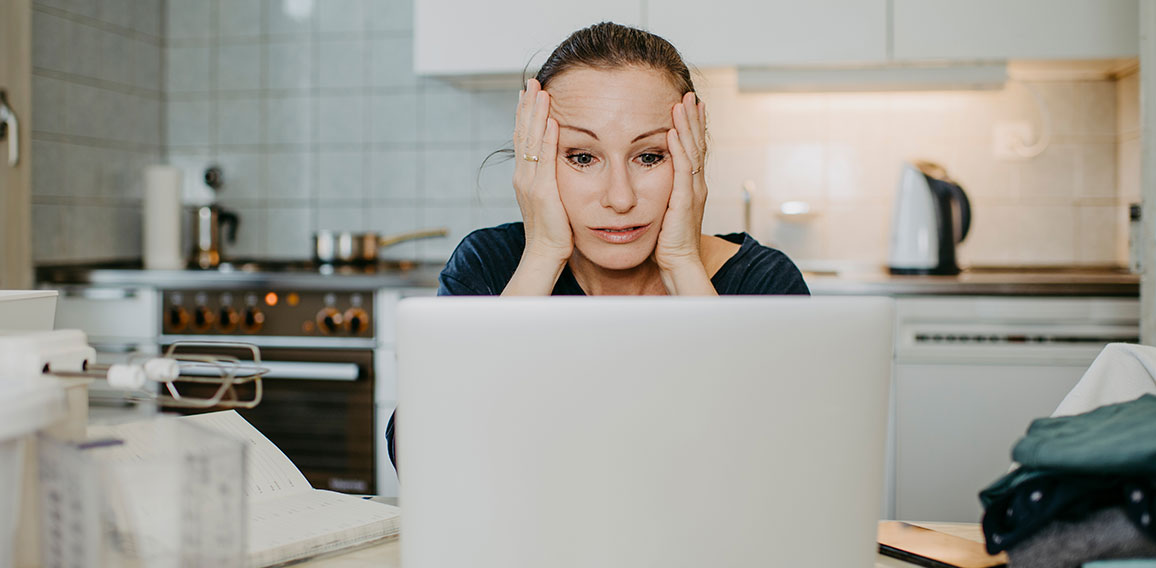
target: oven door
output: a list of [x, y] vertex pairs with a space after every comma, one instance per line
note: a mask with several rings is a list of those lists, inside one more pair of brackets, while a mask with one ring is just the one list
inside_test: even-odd
[[[284, 452], [315, 488], [359, 494], [375, 494], [374, 354], [370, 349], [311, 349], [261, 348], [262, 364], [271, 371], [263, 378], [263, 398], [255, 408], [237, 411]], [[244, 360], [250, 358], [239, 352], [223, 349], [216, 352], [204, 348], [202, 343], [194, 348], [197, 353], [233, 355]], [[251, 390], [239, 390], [238, 395], [242, 400], [252, 395]], [[214, 388], [203, 385], [181, 385], [183, 391], [188, 387]], [[205, 395], [202, 391], [188, 388], [189, 394]]]

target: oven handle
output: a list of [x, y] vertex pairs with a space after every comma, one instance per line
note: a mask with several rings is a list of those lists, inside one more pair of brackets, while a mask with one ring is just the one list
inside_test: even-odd
[[[258, 364], [269, 371], [261, 377], [265, 379], [298, 379], [332, 381], [356, 381], [360, 375], [360, 370], [358, 365], [354, 363], [299, 362], [273, 361], [262, 361]], [[199, 365], [181, 369], [181, 374], [191, 376], [219, 376], [218, 372], [212, 367]]]

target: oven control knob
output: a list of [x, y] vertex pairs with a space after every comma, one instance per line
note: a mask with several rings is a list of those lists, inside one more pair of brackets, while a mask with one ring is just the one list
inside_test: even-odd
[[370, 318], [367, 312], [360, 308], [351, 308], [344, 313], [345, 327], [349, 334], [358, 335], [366, 331], [369, 327]]
[[168, 311], [166, 325], [168, 332], [178, 332], [182, 331], [188, 326], [190, 318], [188, 311], [181, 306], [171, 306]]
[[337, 333], [341, 328], [343, 324], [343, 317], [341, 312], [336, 309], [331, 307], [327, 307], [318, 312], [316, 318], [317, 324], [322, 333], [329, 334]]
[[246, 309], [241, 325], [242, 330], [248, 333], [256, 333], [262, 329], [265, 319], [265, 315], [260, 309], [255, 306], [251, 306]]
[[193, 311], [192, 322], [192, 327], [194, 331], [201, 332], [206, 332], [210, 330], [216, 319], [213, 312], [208, 308], [204, 306], [199, 306]]
[[228, 333], [236, 330], [240, 321], [240, 316], [236, 310], [230, 306], [222, 306], [219, 310], [217, 315], [218, 323], [218, 329], [222, 332]]

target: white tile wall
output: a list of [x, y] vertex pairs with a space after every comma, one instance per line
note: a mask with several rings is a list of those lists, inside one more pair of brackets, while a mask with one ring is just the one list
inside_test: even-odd
[[44, 263], [140, 258], [141, 169], [148, 164], [162, 162], [162, 131], [163, 127], [160, 19], [163, 0], [104, 0], [100, 2], [66, 2], [34, 0], [32, 15], [33, 103], [31, 129], [33, 244], [34, 261]]
[[[450, 239], [406, 244], [387, 251], [386, 256], [442, 259], [468, 230], [519, 218], [509, 183], [514, 163], [498, 159], [481, 169], [482, 159], [510, 141], [518, 84], [504, 90], [473, 90], [412, 74], [412, 0], [104, 0], [100, 3], [35, 0], [33, 26], [34, 94], [42, 106], [34, 110], [34, 214], [37, 221], [36, 259], [43, 262], [139, 256], [139, 230], [126, 230], [105, 239], [75, 208], [94, 206], [115, 223], [127, 224], [140, 205], [139, 168], [161, 158], [185, 168], [189, 202], [212, 198], [199, 179], [205, 166], [221, 164], [227, 180], [220, 202], [242, 213], [242, 236], [234, 252], [246, 256], [307, 257], [312, 231], [347, 220], [347, 228], [397, 232], [444, 224], [454, 232]], [[903, 159], [940, 160], [974, 200], [975, 226], [961, 251], [962, 261], [976, 264], [1121, 263], [1127, 257], [1126, 204], [1139, 200], [1139, 87], [1135, 73], [1115, 81], [1010, 82], [1003, 90], [976, 92], [803, 94], [740, 94], [732, 71], [711, 71], [695, 79], [708, 106], [711, 145], [707, 173], [711, 192], [704, 228], [715, 233], [742, 230], [742, 184], [754, 184], [752, 234], [802, 260], [884, 262], [895, 183]], [[1039, 132], [1045, 112], [1052, 126], [1052, 143], [1037, 158], [1002, 162], [992, 156], [992, 130], [999, 121], [1027, 121]], [[774, 211], [786, 200], [807, 200], [816, 214], [800, 223], [783, 220]], [[81, 244], [61, 234], [92, 236], [97, 241]]]

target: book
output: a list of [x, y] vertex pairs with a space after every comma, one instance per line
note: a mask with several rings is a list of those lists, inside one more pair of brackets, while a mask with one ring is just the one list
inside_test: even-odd
[[[241, 441], [246, 445], [245, 479], [242, 494], [247, 506], [247, 565], [254, 567], [276, 566], [397, 536], [400, 528], [400, 508], [351, 495], [315, 489], [285, 454], [234, 410], [229, 410], [177, 418]], [[154, 438], [149, 432], [156, 427], [150, 420], [107, 426], [90, 426], [89, 439], [107, 438], [124, 441], [117, 450], [131, 460], [161, 449], [148, 447]]]
[[878, 538], [879, 552], [884, 555], [900, 559], [913, 564], [930, 568], [1001, 568], [1007, 565], [1007, 556], [1003, 553], [994, 556], [987, 553], [982, 542], [977, 542], [900, 521], [880, 521], [878, 527]]

